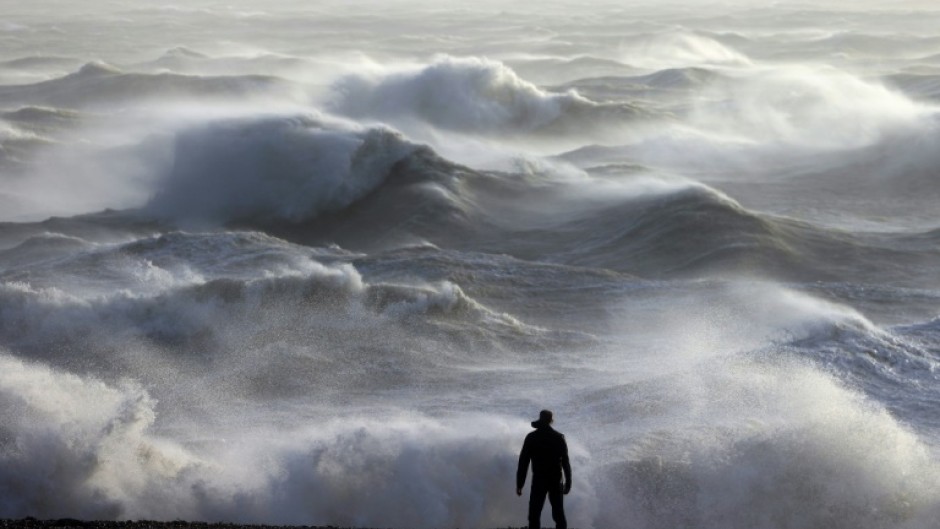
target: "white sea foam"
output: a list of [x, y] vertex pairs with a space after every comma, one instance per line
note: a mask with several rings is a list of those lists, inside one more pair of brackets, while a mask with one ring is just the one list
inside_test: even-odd
[[[788, 362], [752, 365], [747, 362], [734, 362], [679, 378], [677, 384], [683, 388], [673, 395], [686, 395], [686, 412], [677, 414], [665, 429], [653, 431], [633, 445], [627, 463], [610, 465], [604, 503], [611, 508], [599, 517], [598, 526], [623, 524], [644, 528], [674, 527], [678, 525], [771, 528], [785, 526], [809, 529], [823, 526], [837, 528], [930, 527], [939, 500], [940, 469], [928, 449], [910, 429], [896, 421], [889, 413], [810, 367]], [[718, 401], [723, 412], [715, 415], [716, 407], [704, 403]]]
[[[469, 416], [440, 421], [387, 409], [384, 417], [348, 416], [341, 420], [303, 420], [292, 431], [259, 429], [233, 431], [230, 439], [224, 439], [227, 426], [221, 426], [207, 439], [181, 443], [156, 435], [158, 404], [131, 381], [113, 385], [22, 362], [4, 354], [0, 358], [0, 385], [3, 443], [0, 447], [0, 489], [5, 492], [1, 510], [5, 516], [71, 516], [143, 519], [166, 518], [168, 513], [192, 519], [223, 519], [246, 522], [433, 528], [445, 525], [475, 526], [510, 523], [518, 517], [519, 502], [511, 495], [497, 493], [513, 475], [518, 432], [503, 418]], [[47, 501], [54, 489], [55, 501]]]
[[148, 437], [147, 432], [154, 422], [154, 401], [138, 386], [129, 381], [114, 387], [95, 380], [57, 372], [41, 365], [26, 363], [3, 353], [0, 357], [0, 412], [3, 418], [2, 443], [0, 450], [0, 490], [4, 491], [2, 504], [5, 517], [42, 512], [44, 516], [76, 516], [96, 518], [121, 516], [125, 509], [120, 499], [153, 492], [152, 483], [175, 477], [193, 462], [181, 449]]
[[937, 110], [932, 98], [940, 43], [934, 6], [923, 1], [720, 2], [571, 2], [387, 3], [234, 0], [223, 8], [208, 0], [145, 9], [120, 0], [96, 7], [19, 2], [0, 55], [0, 491], [0, 518], [162, 519], [415, 528], [520, 526], [525, 523], [527, 498], [514, 496], [515, 457], [537, 409], [553, 407], [574, 459], [574, 488], [566, 500], [570, 526], [586, 528], [933, 529], [940, 514], [937, 309]]
[[[439, 421], [385, 407], [376, 414], [348, 415], [342, 419], [300, 418], [292, 428], [271, 431], [264, 420], [248, 431], [218, 415], [200, 437], [173, 439], [159, 434], [161, 406], [130, 381], [114, 385], [49, 369], [4, 355], [0, 357], [4, 423], [0, 488], [7, 490], [4, 515], [161, 518], [168, 508], [178, 517], [272, 523], [403, 527], [492, 526], [514, 524], [523, 503], [506, 491], [513, 479], [521, 425], [504, 417], [466, 414]], [[680, 378], [674, 395], [688, 400], [668, 428], [643, 435], [626, 447], [626, 458], [592, 462], [580, 441], [572, 441], [576, 486], [568, 501], [570, 521], [581, 526], [607, 526], [625, 521], [636, 527], [669, 527], [682, 522], [772, 528], [785, 518], [795, 527], [930, 527], [940, 473], [924, 444], [885, 412], [818, 372], [799, 365], [749, 365], [745, 363]], [[722, 398], [727, 413], [716, 417], [701, 399]], [[54, 489], [56, 502], [44, 499]]]
[[547, 126], [563, 118], [567, 111], [581, 107], [587, 107], [593, 104], [572, 91], [565, 93], [548, 92], [520, 78], [505, 64], [492, 60], [472, 57], [462, 58], [442, 56], [427, 66], [382, 74], [351, 76], [340, 80], [335, 87], [338, 100], [336, 104], [338, 111], [350, 116], [409, 121], [415, 119], [443, 128], [469, 132], [527, 132]]
[[868, 81], [832, 68], [817, 68], [802, 66], [785, 66], [766, 69], [714, 83], [704, 91], [702, 102], [693, 112], [692, 121], [699, 127], [756, 143], [776, 142], [801, 147], [828, 148], [855, 148], [874, 144], [896, 131], [917, 129], [932, 112], [929, 106], [912, 101], [903, 94], [891, 90], [876, 82]]
[[658, 70], [670, 68], [682, 68], [696, 66], [747, 66], [753, 63], [746, 55], [707, 36], [679, 28], [670, 28], [670, 30], [622, 44], [620, 60], [628, 64]]

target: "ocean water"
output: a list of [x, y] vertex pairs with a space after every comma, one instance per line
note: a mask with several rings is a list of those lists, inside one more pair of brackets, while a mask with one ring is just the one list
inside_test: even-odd
[[940, 10], [934, 2], [795, 1], [551, 2], [207, 2], [2, 0], [0, 23], [0, 517], [190, 520], [401, 528], [524, 526], [527, 502], [513, 493], [517, 452], [540, 408], [552, 408], [571, 449], [575, 483], [566, 503], [571, 526], [586, 529], [932, 529], [940, 518]]

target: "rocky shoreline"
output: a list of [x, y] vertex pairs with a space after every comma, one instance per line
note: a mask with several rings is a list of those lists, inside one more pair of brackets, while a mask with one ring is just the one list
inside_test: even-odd
[[[0, 529], [35, 529], [46, 528], [65, 529], [69, 528], [96, 529], [353, 529], [333, 526], [289, 526], [259, 525], [226, 523], [190, 522], [178, 520], [172, 521], [151, 521], [147, 520], [127, 521], [86, 521], [74, 519], [40, 520], [32, 518], [26, 518], [17, 520], [0, 520]], [[510, 527], [504, 529], [523, 529]]]
[[32, 518], [15, 520], [0, 520], [0, 529], [37, 529], [46, 528], [65, 529], [69, 528], [96, 529], [263, 529], [345, 529], [332, 526], [291, 526], [251, 525], [228, 523], [189, 522], [180, 520], [170, 521], [152, 521], [148, 520], [126, 521], [86, 521], [74, 519], [40, 520]]

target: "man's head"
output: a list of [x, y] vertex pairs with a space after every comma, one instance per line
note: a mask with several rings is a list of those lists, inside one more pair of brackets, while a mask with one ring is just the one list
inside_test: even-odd
[[553, 421], [553, 415], [552, 411], [546, 409], [540, 411], [539, 418], [538, 420], [531, 423], [533, 428], [537, 428], [550, 425]]

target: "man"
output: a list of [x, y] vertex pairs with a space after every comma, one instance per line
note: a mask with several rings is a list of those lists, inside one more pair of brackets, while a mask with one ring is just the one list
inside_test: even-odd
[[[571, 471], [566, 441], [564, 435], [552, 429], [553, 415], [550, 410], [542, 410], [537, 421], [530, 423], [535, 430], [526, 436], [520, 455], [517, 473], [517, 495], [521, 496], [531, 460], [533, 472], [529, 504], [528, 517], [530, 529], [540, 529], [541, 512], [547, 495], [552, 509], [552, 517], [558, 529], [568, 529], [563, 504], [563, 494], [568, 494], [571, 487]], [[564, 481], [561, 480], [564, 472]]]

